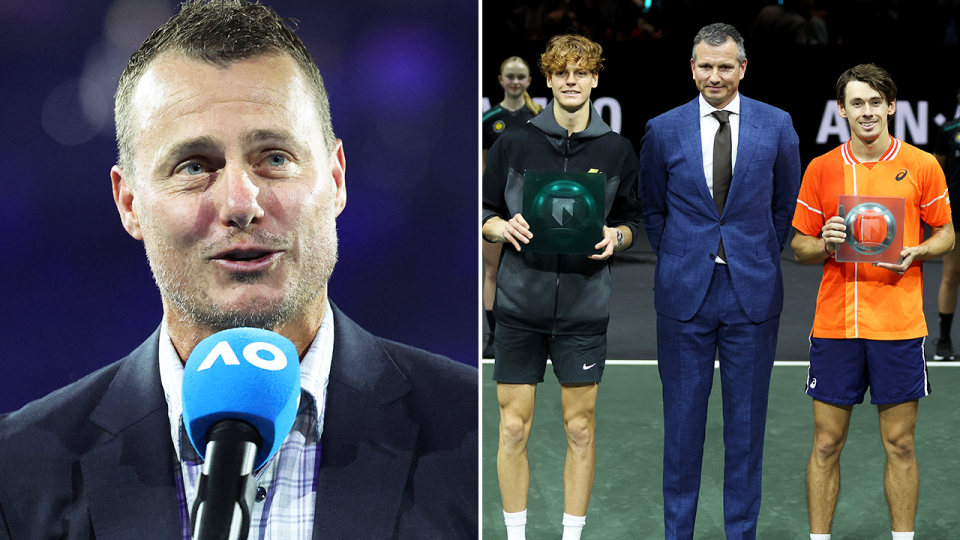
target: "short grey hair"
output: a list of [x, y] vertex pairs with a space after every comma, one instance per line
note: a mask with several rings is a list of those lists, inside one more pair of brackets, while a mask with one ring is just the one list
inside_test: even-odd
[[744, 40], [741, 34], [731, 25], [723, 23], [713, 23], [702, 28], [696, 35], [693, 42], [692, 59], [696, 63], [696, 47], [700, 42], [704, 42], [709, 45], [720, 46], [727, 42], [728, 38], [732, 38], [737, 47], [737, 58], [738, 64], [742, 65], [746, 59], [746, 55], [744, 45]]
[[250, 0], [184, 0], [180, 12], [152, 33], [132, 56], [120, 78], [115, 98], [115, 116], [119, 166], [134, 174], [134, 159], [138, 130], [133, 99], [137, 85], [152, 62], [165, 53], [172, 52], [222, 68], [241, 60], [263, 56], [288, 54], [296, 62], [309, 86], [322, 128], [323, 141], [329, 153], [335, 149], [336, 141], [331, 122], [328, 97], [318, 67], [303, 43], [294, 32], [295, 20], [282, 18], [272, 9]]

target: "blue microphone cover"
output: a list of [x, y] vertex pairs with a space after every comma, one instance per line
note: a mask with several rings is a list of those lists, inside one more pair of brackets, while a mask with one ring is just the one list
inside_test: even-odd
[[183, 420], [190, 441], [200, 456], [205, 457], [207, 431], [217, 422], [227, 419], [243, 420], [254, 426], [263, 438], [263, 443], [256, 457], [255, 469], [259, 469], [279, 448], [292, 426], [297, 412], [300, 389], [300, 370], [298, 353], [292, 342], [277, 333], [255, 328], [235, 328], [216, 333], [200, 342], [194, 349], [185, 365], [182, 390]]

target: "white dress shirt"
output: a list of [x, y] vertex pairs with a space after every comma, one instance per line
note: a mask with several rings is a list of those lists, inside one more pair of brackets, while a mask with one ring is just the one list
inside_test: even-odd
[[[699, 100], [701, 137], [703, 164], [708, 189], [713, 196], [713, 162], [714, 142], [720, 123], [711, 113], [719, 110], [708, 103], [700, 93]], [[723, 110], [731, 112], [728, 120], [730, 125], [732, 154], [731, 158], [732, 170], [735, 171], [738, 147], [740, 104], [740, 97], [738, 92], [734, 98]]]
[[[707, 102], [701, 93], [698, 98], [699, 104], [701, 139], [703, 163], [707, 187], [711, 195], [713, 195], [713, 165], [714, 141], [720, 125], [719, 120], [711, 114], [719, 110]], [[738, 145], [740, 106], [740, 97], [738, 91], [733, 100], [722, 110], [731, 112], [728, 118], [730, 129], [732, 154], [731, 159], [732, 171], [736, 171], [736, 164]], [[718, 256], [716, 262], [722, 264], [727, 263]]]

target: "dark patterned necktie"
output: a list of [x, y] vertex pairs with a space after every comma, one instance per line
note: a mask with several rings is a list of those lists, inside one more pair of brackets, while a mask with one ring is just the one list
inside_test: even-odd
[[[716, 133], [713, 153], [713, 195], [718, 211], [722, 214], [729, 190], [732, 177], [732, 156], [731, 133], [729, 122], [730, 111], [713, 111], [712, 115], [718, 120], [720, 125]], [[718, 256], [726, 262], [722, 239], [718, 248]]]

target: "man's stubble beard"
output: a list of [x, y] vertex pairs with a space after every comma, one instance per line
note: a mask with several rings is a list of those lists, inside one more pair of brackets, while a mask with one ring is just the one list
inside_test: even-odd
[[[213, 263], [195, 260], [180, 264], [176, 256], [179, 252], [154, 223], [144, 223], [145, 233], [149, 230], [156, 242], [148, 241], [145, 234], [144, 246], [154, 279], [163, 298], [189, 321], [199, 326], [209, 327], [215, 331], [239, 327], [253, 327], [271, 330], [303, 313], [325, 290], [337, 262], [338, 242], [335, 217], [325, 216], [313, 242], [303, 247], [296, 260], [283, 260], [287, 273], [284, 293], [278, 298], [266, 301], [260, 299], [241, 307], [228, 307], [220, 305], [212, 299], [205, 288], [201, 285], [205, 265]], [[280, 239], [256, 230], [252, 233], [242, 233], [235, 235], [255, 239], [269, 246], [275, 246]], [[265, 278], [265, 273], [237, 275], [233, 280], [239, 285], [256, 283]], [[200, 273], [191, 280], [188, 270], [192, 268]], [[283, 258], [291, 257], [290, 251], [285, 251]]]

